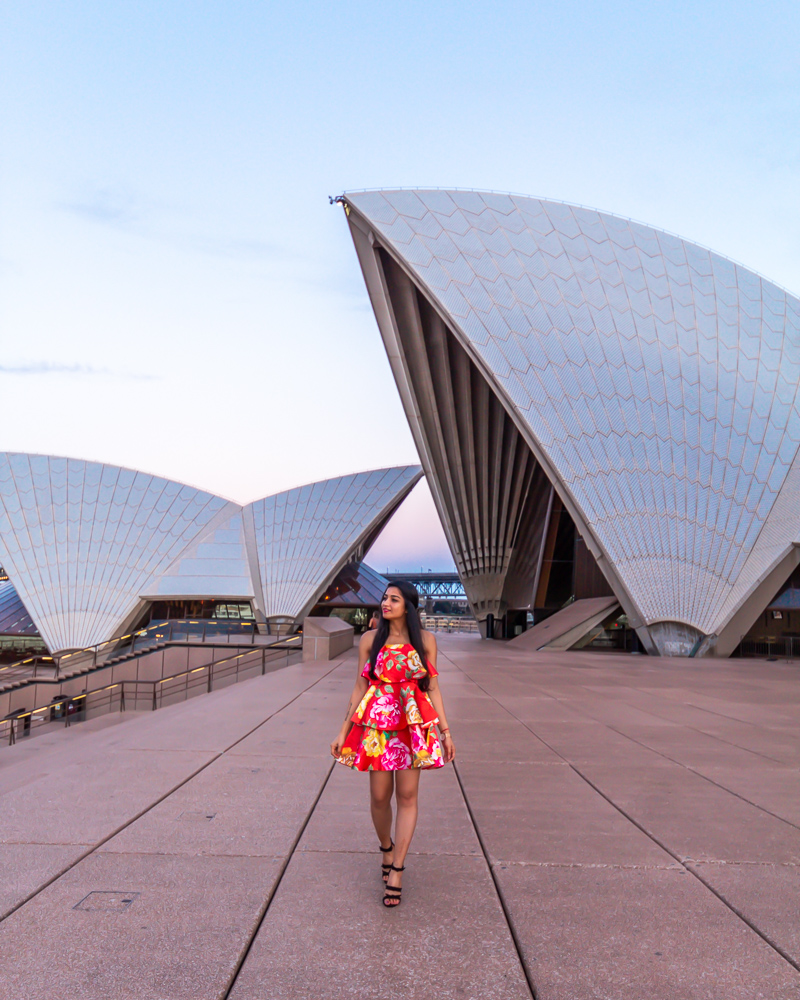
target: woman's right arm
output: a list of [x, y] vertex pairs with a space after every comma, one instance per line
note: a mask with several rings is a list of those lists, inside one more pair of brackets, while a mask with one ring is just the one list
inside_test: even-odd
[[367, 678], [361, 676], [370, 654], [374, 632], [366, 632], [361, 638], [359, 645], [358, 674], [350, 697], [342, 726], [336, 738], [330, 745], [331, 753], [336, 758], [340, 755], [342, 745], [348, 734], [350, 727], [350, 719], [363, 698], [369, 686]]

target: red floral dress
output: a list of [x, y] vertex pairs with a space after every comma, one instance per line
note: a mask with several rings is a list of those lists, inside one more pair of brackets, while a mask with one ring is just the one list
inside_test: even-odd
[[361, 675], [372, 682], [351, 719], [353, 724], [337, 759], [341, 763], [360, 771], [390, 771], [417, 768], [441, 767], [444, 763], [440, 742], [434, 727], [439, 720], [428, 695], [419, 688], [418, 682], [427, 673], [437, 677], [438, 671], [429, 663], [426, 669], [412, 644], [384, 645], [377, 658], [375, 682], [370, 677], [370, 665], [368, 661]]

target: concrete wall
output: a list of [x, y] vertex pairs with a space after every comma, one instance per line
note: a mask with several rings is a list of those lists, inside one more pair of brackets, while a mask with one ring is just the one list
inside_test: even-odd
[[330, 660], [351, 648], [354, 640], [354, 627], [337, 618], [306, 617], [303, 624], [303, 660]]
[[[254, 673], [260, 672], [262, 649], [248, 645], [240, 647], [228, 645], [227, 647], [175, 645], [142, 654], [136, 658], [63, 680], [57, 679], [36, 682], [0, 692], [0, 719], [16, 710], [35, 710], [50, 703], [61, 694], [72, 697], [84, 693], [92, 693], [111, 684], [118, 684], [123, 681], [157, 681], [227, 659], [239, 653], [246, 658], [239, 666], [244, 667], [252, 660]], [[125, 695], [131, 709], [137, 707], [130, 689]], [[152, 700], [151, 688], [143, 688], [149, 695]], [[219, 686], [224, 686], [222, 679]]]

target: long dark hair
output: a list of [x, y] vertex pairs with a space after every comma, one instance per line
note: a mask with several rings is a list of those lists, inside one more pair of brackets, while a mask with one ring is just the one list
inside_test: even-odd
[[[410, 582], [399, 580], [388, 585], [397, 589], [404, 599], [410, 643], [419, 655], [421, 663], [427, 669], [427, 663], [418, 611], [419, 601], [419, 595], [417, 590]], [[376, 666], [378, 657], [389, 636], [389, 623], [383, 616], [381, 607], [379, 607], [378, 627], [374, 638], [370, 655], [370, 679], [376, 680]], [[427, 691], [430, 683], [430, 678], [427, 672], [418, 682], [420, 690]]]

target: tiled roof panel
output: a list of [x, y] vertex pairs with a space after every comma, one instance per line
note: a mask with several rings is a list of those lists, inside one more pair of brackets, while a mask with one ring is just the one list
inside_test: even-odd
[[[751, 589], [779, 549], [800, 538], [800, 492], [783, 490], [800, 445], [800, 414], [795, 393], [800, 382], [800, 302], [770, 282], [708, 250], [646, 226], [587, 209], [530, 198], [469, 192], [385, 192], [348, 193], [346, 199], [405, 262], [420, 285], [450, 316], [452, 327], [480, 359], [567, 487], [590, 532], [608, 556], [646, 622], [668, 619], [685, 622], [708, 634], [715, 632]], [[415, 232], [421, 233], [432, 260], [407, 253]], [[615, 403], [604, 415], [597, 412], [598, 400], [614, 395]], [[494, 284], [485, 278], [499, 269], [505, 277]]]
[[50, 650], [89, 646], [107, 639], [124, 614], [132, 609], [149, 580], [165, 571], [188, 544], [229, 502], [217, 496], [158, 477], [87, 461], [6, 452], [0, 455], [0, 560]]
[[360, 541], [374, 531], [421, 476], [420, 466], [404, 466], [361, 473], [311, 484], [256, 501], [245, 508], [245, 516], [252, 516], [261, 581], [261, 599], [265, 615], [296, 618], [319, 597], [341, 567], [349, 560]]

